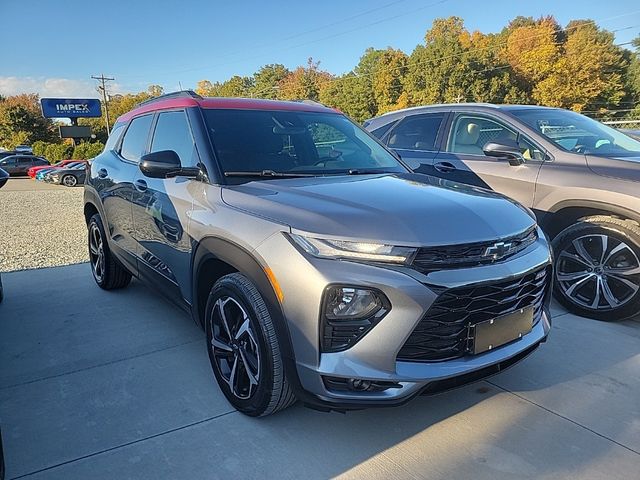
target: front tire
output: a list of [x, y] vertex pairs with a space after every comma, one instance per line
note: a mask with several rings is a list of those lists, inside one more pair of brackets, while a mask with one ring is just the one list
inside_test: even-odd
[[254, 285], [244, 276], [238, 273], [233, 273], [220, 278], [214, 285], [209, 295], [205, 312], [205, 326], [209, 357], [213, 371], [219, 386], [227, 399], [238, 411], [250, 416], [267, 416], [294, 404], [296, 399], [285, 375], [283, 362], [272, 319], [262, 297]]
[[99, 287], [105, 290], [111, 290], [125, 287], [131, 282], [131, 275], [118, 261], [113, 255], [109, 248], [102, 222], [99, 214], [94, 214], [89, 221], [88, 226], [88, 242], [90, 262], [94, 279]]
[[640, 228], [635, 222], [607, 216], [595, 216], [582, 219], [577, 223], [567, 228], [555, 237], [552, 243], [555, 255], [555, 280], [554, 289], [555, 297], [569, 310], [579, 315], [606, 321], [620, 320], [636, 314], [640, 311]]

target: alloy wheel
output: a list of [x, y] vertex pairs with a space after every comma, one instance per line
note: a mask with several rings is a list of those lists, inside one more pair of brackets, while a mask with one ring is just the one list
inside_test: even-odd
[[89, 246], [90, 262], [94, 276], [99, 283], [103, 281], [105, 269], [105, 257], [103, 239], [99, 228], [96, 223], [91, 223], [89, 234]]
[[76, 185], [77, 183], [77, 179], [72, 175], [67, 175], [62, 180], [64, 185], [68, 187], [72, 187]]
[[233, 395], [240, 399], [245, 400], [250, 398], [256, 390], [260, 378], [260, 351], [251, 324], [249, 316], [243, 307], [233, 297], [223, 296], [216, 301], [211, 316], [211, 348], [216, 365], [223, 379], [228, 385]]
[[591, 234], [577, 237], [563, 250], [558, 253], [556, 264], [556, 279], [561, 290], [567, 298], [579, 306], [593, 310], [605, 311], [619, 308], [629, 302], [636, 294], [640, 288], [640, 262], [634, 250], [624, 241], [605, 234]]

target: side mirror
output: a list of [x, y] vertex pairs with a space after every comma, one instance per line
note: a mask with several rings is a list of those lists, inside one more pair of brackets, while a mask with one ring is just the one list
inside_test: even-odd
[[168, 178], [178, 176], [192, 176], [197, 177], [200, 173], [200, 169], [191, 167], [185, 168], [182, 167], [178, 154], [172, 150], [164, 150], [155, 152], [142, 156], [139, 165], [141, 172], [146, 176], [152, 178]]
[[525, 163], [525, 159], [521, 152], [518, 144], [514, 141], [505, 139], [497, 142], [489, 142], [483, 146], [483, 150], [484, 154], [491, 157], [506, 159], [508, 160], [510, 165], [515, 166], [521, 165]]

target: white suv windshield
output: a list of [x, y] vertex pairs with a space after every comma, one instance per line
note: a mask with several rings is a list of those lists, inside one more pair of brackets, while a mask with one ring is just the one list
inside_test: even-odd
[[640, 156], [640, 143], [624, 134], [599, 122], [580, 114], [570, 111], [558, 109], [527, 108], [527, 109], [509, 111], [523, 122], [536, 130], [563, 149], [572, 152], [600, 156]]
[[408, 172], [394, 156], [362, 129], [340, 114], [281, 111], [243, 110], [220, 110], [208, 109], [204, 114], [218, 159], [225, 174], [233, 172], [258, 172], [265, 171], [288, 174], [313, 175], [336, 174], [356, 171], [369, 173], [386, 172]]

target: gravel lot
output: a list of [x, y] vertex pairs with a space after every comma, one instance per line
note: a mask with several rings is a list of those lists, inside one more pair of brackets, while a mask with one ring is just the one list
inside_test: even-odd
[[52, 187], [39, 184], [27, 179], [11, 179], [0, 192], [0, 271], [4, 272], [27, 269], [66, 265], [89, 261], [86, 246], [86, 228], [82, 212], [82, 204], [83, 188]]

